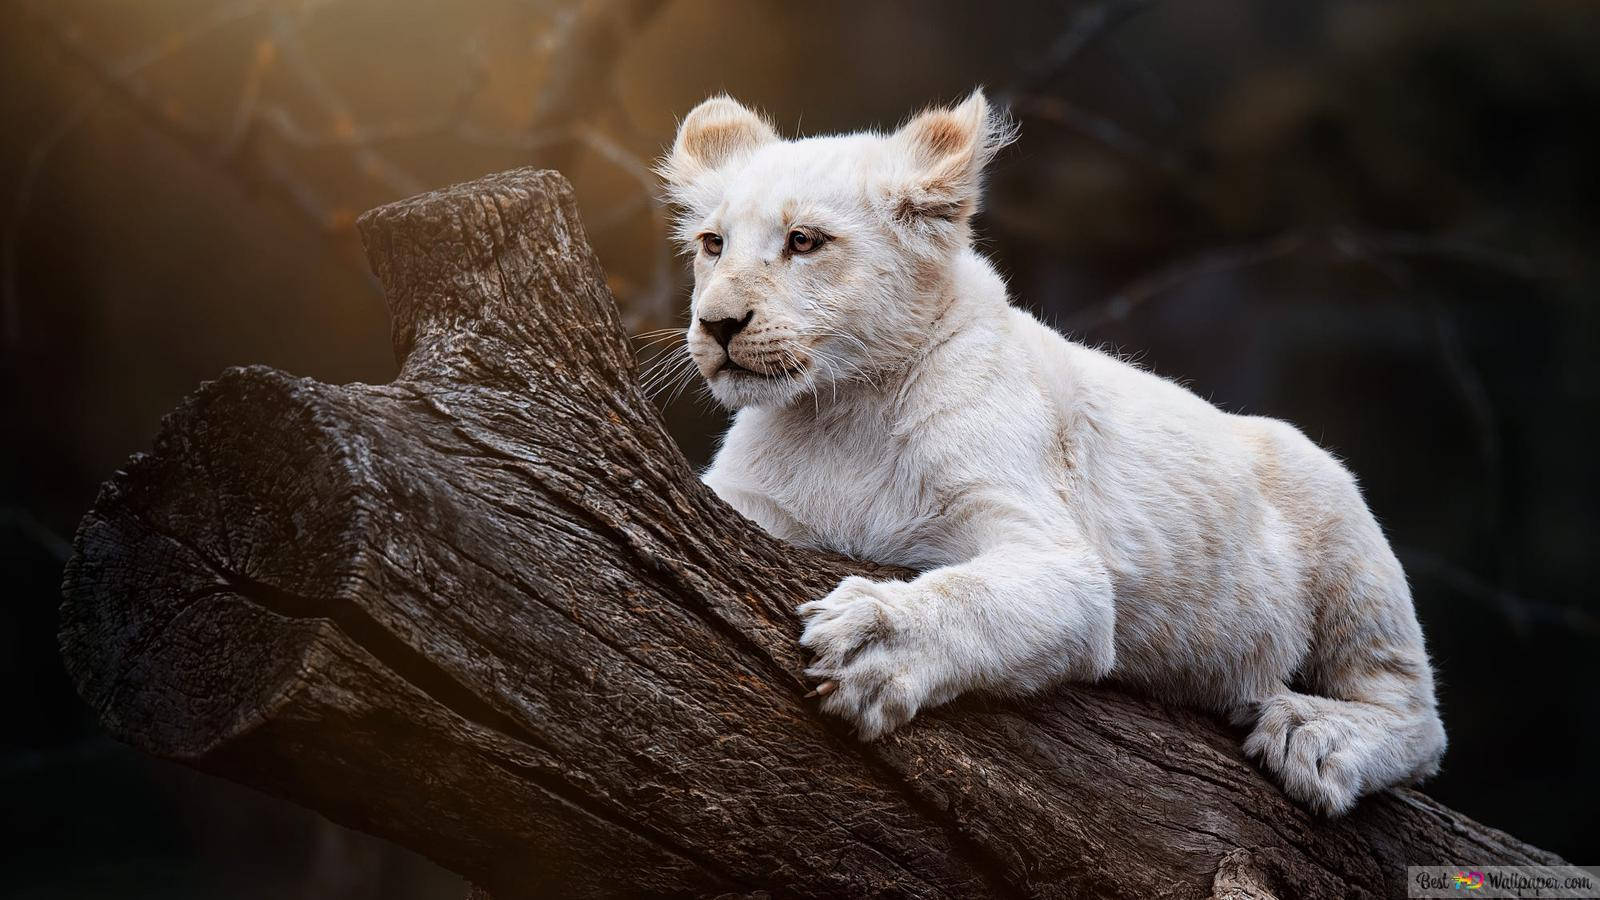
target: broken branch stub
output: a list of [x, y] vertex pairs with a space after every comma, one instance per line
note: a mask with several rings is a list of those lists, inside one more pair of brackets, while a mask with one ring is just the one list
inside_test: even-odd
[[392, 384], [329, 386], [261, 367], [231, 370], [191, 395], [166, 420], [154, 447], [112, 478], [82, 522], [65, 578], [61, 641], [67, 667], [109, 731], [138, 747], [283, 796], [429, 856], [501, 898], [556, 895], [776, 893], [804, 896], [1220, 896], [1248, 884], [1260, 896], [1404, 896], [1405, 865], [1436, 860], [1551, 863], [1559, 860], [1406, 790], [1366, 799], [1351, 817], [1327, 823], [1297, 808], [1240, 757], [1236, 735], [1210, 718], [1099, 688], [1069, 687], [1034, 701], [961, 700], [872, 745], [861, 745], [807, 701], [792, 609], [851, 575], [896, 573], [777, 543], [702, 487], [635, 383], [631, 351], [562, 177], [522, 169], [379, 208], [360, 219], [361, 232], [391, 307], [400, 375]]

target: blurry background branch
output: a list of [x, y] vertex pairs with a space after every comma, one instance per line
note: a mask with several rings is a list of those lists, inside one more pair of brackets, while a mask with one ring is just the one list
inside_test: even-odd
[[1456, 239], [1400, 233], [1364, 233], [1341, 227], [1317, 229], [1298, 229], [1262, 241], [1203, 251], [1143, 274], [1106, 299], [1076, 313], [1062, 324], [1069, 333], [1093, 332], [1113, 320], [1127, 319], [1143, 304], [1202, 278], [1226, 274], [1300, 254], [1371, 265], [1407, 289], [1415, 289], [1410, 278], [1398, 274], [1397, 263], [1407, 257], [1435, 258], [1461, 266], [1487, 268], [1519, 279], [1532, 280], [1540, 277], [1539, 270], [1528, 260]]
[[[89, 94], [36, 143], [4, 230], [4, 340], [12, 346], [20, 339], [17, 247], [40, 173], [52, 153], [109, 91], [150, 125], [202, 159], [252, 183], [264, 180], [314, 226], [337, 236], [351, 233], [355, 212], [367, 203], [414, 194], [452, 178], [402, 160], [390, 146], [433, 139], [499, 152], [508, 164], [533, 161], [571, 171], [584, 154], [620, 171], [629, 189], [594, 221], [598, 233], [641, 217], [657, 226], [641, 279], [618, 282], [624, 305], [635, 322], [667, 318], [675, 275], [642, 139], [618, 101], [613, 71], [630, 38], [661, 9], [664, 0], [585, 0], [571, 4], [519, 4], [505, 9], [538, 35], [524, 48], [506, 48], [510, 60], [487, 59], [487, 30], [506, 23], [489, 20], [456, 51], [462, 73], [458, 88], [434, 102], [439, 111], [372, 120], [328, 77], [307, 42], [327, 4], [242, 0], [224, 2], [115, 62], [85, 34], [85, 26], [55, 4], [25, 0], [20, 9], [37, 30], [93, 78]], [[230, 28], [245, 32], [251, 47], [233, 90], [234, 100], [210, 119], [191, 108], [178, 91], [157, 89], [144, 75], [159, 64], [179, 64], [195, 44]], [[536, 67], [544, 75], [530, 95], [525, 116], [485, 115], [483, 97], [495, 64]], [[314, 158], [330, 151], [343, 158], [341, 167], [358, 175], [353, 183], [328, 177], [327, 161]], [[308, 126], [302, 114], [323, 124]]]

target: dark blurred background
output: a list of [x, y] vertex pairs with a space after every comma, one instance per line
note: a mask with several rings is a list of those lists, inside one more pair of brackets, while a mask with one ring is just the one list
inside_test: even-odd
[[[1437, 663], [1451, 748], [1430, 795], [1581, 864], [1599, 859], [1600, 609], [1593, 586], [1599, 492], [1591, 424], [1599, 382], [1600, 4], [1583, 0], [1188, 0], [1016, 4], [501, 0], [5, 0], [0, 5], [0, 585], [0, 698], [0, 894], [22, 897], [461, 897], [462, 883], [423, 860], [279, 801], [137, 754], [104, 736], [62, 672], [56, 653], [57, 586], [75, 525], [103, 479], [154, 436], [161, 416], [198, 383], [233, 365], [263, 363], [331, 382], [385, 382], [394, 374], [386, 314], [353, 232], [354, 214], [390, 199], [521, 164], [559, 167], [574, 180], [595, 245], [635, 333], [677, 322], [686, 276], [668, 252], [648, 165], [694, 102], [722, 89], [766, 110], [790, 134], [891, 126], [918, 107], [986, 85], [1020, 120], [1023, 138], [997, 161], [980, 232], [1020, 301], [1081, 341], [1114, 347], [1231, 410], [1287, 417], [1350, 464], [1406, 564]], [[687, 392], [666, 410], [686, 453], [702, 462], [723, 419]]]

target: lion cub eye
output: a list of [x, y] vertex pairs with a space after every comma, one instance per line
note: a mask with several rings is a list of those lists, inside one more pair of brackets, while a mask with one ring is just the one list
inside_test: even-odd
[[703, 251], [709, 256], [715, 257], [721, 255], [723, 248], [723, 238], [719, 235], [712, 233], [704, 233], [699, 236]]
[[787, 248], [789, 252], [796, 254], [804, 254], [812, 252], [826, 242], [826, 238], [815, 232], [803, 229], [796, 229], [789, 232], [787, 239]]

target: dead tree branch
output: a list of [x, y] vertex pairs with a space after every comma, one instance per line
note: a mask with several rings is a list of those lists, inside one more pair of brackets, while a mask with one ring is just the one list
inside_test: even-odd
[[411, 846], [500, 897], [689, 894], [829, 896], [1403, 897], [1406, 864], [1444, 861], [1559, 864], [1559, 860], [1406, 789], [1369, 798], [1348, 818], [1324, 822], [1297, 808], [1240, 756], [1238, 735], [1208, 717], [1096, 687], [1072, 687], [1025, 703], [962, 700], [873, 745], [861, 745], [807, 704], [792, 608], [869, 567], [779, 544], [702, 487], [635, 383], [633, 357], [563, 178], [524, 169], [384, 207], [361, 218], [361, 232], [390, 304], [401, 374], [392, 384], [329, 386], [262, 367], [230, 370], [170, 414], [154, 447], [109, 481], [79, 530], [64, 584], [62, 651], [80, 690], [114, 734], [148, 751], [294, 799], [340, 822]]

